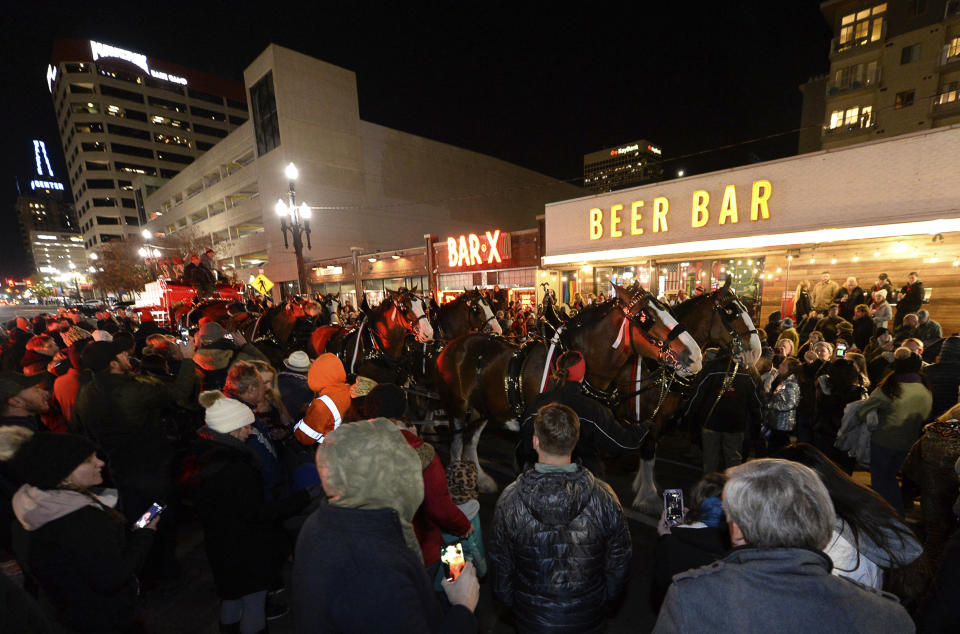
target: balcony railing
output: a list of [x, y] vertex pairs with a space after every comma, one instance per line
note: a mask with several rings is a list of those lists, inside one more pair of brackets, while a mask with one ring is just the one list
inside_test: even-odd
[[939, 117], [960, 114], [960, 89], [951, 90], [943, 92], [934, 97], [931, 103], [930, 114], [933, 117]]
[[831, 80], [826, 83], [826, 94], [830, 96], [858, 90], [876, 87], [880, 82], [882, 73], [880, 68], [876, 68], [874, 71], [866, 73], [863, 78], [842, 80]]
[[863, 118], [859, 121], [851, 124], [845, 124], [832, 128], [827, 125], [823, 126], [823, 136], [833, 138], [843, 138], [873, 132], [877, 126], [875, 118]]

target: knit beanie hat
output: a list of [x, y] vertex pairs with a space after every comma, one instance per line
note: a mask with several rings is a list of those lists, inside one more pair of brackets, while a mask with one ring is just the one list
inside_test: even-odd
[[0, 460], [7, 461], [18, 479], [25, 483], [41, 489], [53, 489], [66, 479], [77, 467], [95, 453], [97, 448], [92, 442], [83, 436], [65, 433], [35, 433], [21, 426], [2, 426], [0, 430]]
[[244, 427], [253, 423], [255, 419], [253, 411], [246, 405], [238, 400], [226, 397], [220, 390], [203, 391], [198, 398], [199, 402], [205, 409], [205, 425], [216, 432], [226, 434]]
[[781, 326], [785, 329], [793, 328], [794, 324], [793, 320], [790, 318], [784, 318], [781, 323]]
[[108, 368], [111, 361], [114, 360], [119, 353], [124, 352], [112, 341], [93, 341], [84, 347], [81, 358], [81, 363], [84, 368], [99, 372]]
[[377, 386], [377, 382], [367, 377], [357, 375], [355, 383], [351, 385], [350, 392], [352, 398], [361, 398], [366, 396]]
[[892, 365], [893, 372], [897, 374], [916, 373], [920, 371], [922, 367], [922, 358], [913, 352], [907, 358], [895, 358], [895, 359]]
[[198, 331], [198, 338], [202, 344], [210, 344], [224, 338], [225, 334], [224, 328], [219, 323], [211, 321], [203, 324]]
[[447, 469], [447, 483], [453, 503], [457, 505], [463, 504], [470, 500], [476, 500], [479, 496], [477, 466], [471, 461], [460, 460], [451, 463]]
[[364, 408], [368, 417], [400, 418], [405, 414], [407, 403], [406, 394], [399, 386], [389, 383], [376, 385], [368, 394], [365, 401]]
[[72, 326], [65, 332], [61, 333], [61, 337], [66, 347], [68, 347], [81, 340], [92, 338], [92, 334], [88, 331], [77, 326]]
[[93, 331], [92, 336], [93, 339], [98, 342], [109, 342], [113, 340], [112, 336], [108, 331], [98, 329]]

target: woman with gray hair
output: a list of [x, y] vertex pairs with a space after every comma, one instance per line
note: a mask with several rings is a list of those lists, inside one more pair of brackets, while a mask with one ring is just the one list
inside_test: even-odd
[[675, 576], [653, 632], [717, 631], [722, 632], [762, 631], [819, 632], [914, 632], [910, 617], [894, 596], [830, 574], [832, 563], [822, 551], [832, 538], [835, 516], [829, 493], [815, 471], [806, 466], [780, 459], [759, 459], [728, 469], [723, 501], [734, 550], [717, 563]]

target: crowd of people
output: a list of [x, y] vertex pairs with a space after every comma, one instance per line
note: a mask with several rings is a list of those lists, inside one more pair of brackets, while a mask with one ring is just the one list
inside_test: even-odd
[[[199, 524], [219, 604], [220, 632], [267, 632], [269, 621], [292, 610], [297, 632], [476, 632], [480, 579], [485, 579], [507, 618], [519, 632], [600, 632], [631, 581], [632, 541], [625, 512], [605, 477], [605, 457], [640, 453], [649, 431], [644, 424], [625, 424], [583, 392], [585, 359], [574, 351], [559, 356], [547, 388], [522, 416], [517, 455], [518, 476], [497, 499], [486, 537], [481, 524], [477, 465], [469, 459], [447, 463], [409, 420], [404, 390], [347, 374], [339, 357], [294, 351], [275, 367], [257, 348], [215, 321], [205, 321], [186, 344], [135, 312], [101, 312], [95, 320], [63, 308], [56, 314], [11, 320], [2, 334], [0, 440], [2, 631], [144, 632], [139, 595], [177, 588], [184, 578], [176, 547], [186, 521]], [[815, 311], [769, 322], [764, 353], [751, 368], [725, 350], [711, 349], [683, 414], [702, 450], [704, 476], [690, 491], [680, 517], [662, 515], [655, 553], [649, 564], [657, 631], [950, 631], [956, 628], [960, 556], [957, 495], [960, 470], [960, 336], [924, 340], [930, 316], [907, 312], [892, 330], [874, 322], [876, 310], [856, 304], [851, 321], [842, 317], [839, 290], [814, 327], [803, 331]], [[537, 321], [496, 289], [487, 297], [503, 320]], [[463, 551], [462, 565], [445, 558], [455, 542]], [[864, 340], [855, 336], [864, 313], [872, 325]], [[851, 474], [868, 465], [871, 486]], [[920, 519], [910, 512], [919, 497]]]

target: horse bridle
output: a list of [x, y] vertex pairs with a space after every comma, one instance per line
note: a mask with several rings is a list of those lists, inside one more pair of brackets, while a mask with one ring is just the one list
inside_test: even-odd
[[[676, 353], [669, 347], [670, 343], [687, 330], [678, 320], [665, 339], [661, 339], [651, 334], [650, 329], [656, 320], [648, 315], [646, 311], [652, 301], [656, 301], [651, 294], [637, 286], [636, 294], [631, 297], [630, 301], [625, 301], [618, 295], [616, 299], [618, 306], [628, 321], [639, 329], [642, 337], [659, 349], [658, 362], [672, 365], [675, 369], [680, 367], [680, 363]], [[634, 310], [639, 304], [639, 310]]]
[[[405, 317], [406, 307], [398, 306], [397, 301], [394, 297], [390, 297], [389, 300], [397, 312], [398, 321], [406, 328], [412, 332], [419, 333], [419, 322], [426, 319], [429, 323], [428, 311], [426, 309], [426, 302], [419, 296], [410, 291], [403, 290], [398, 292], [397, 297], [402, 300], [415, 298], [423, 302], [425, 310], [423, 315], [418, 316], [414, 315], [416, 319], [412, 320]], [[413, 313], [412, 307], [409, 312]]]
[[744, 351], [743, 339], [748, 338], [754, 334], [759, 335], [759, 331], [755, 328], [742, 332], [738, 332], [732, 325], [731, 320], [733, 316], [727, 307], [731, 306], [736, 309], [736, 317], [741, 317], [742, 314], [749, 314], [748, 308], [733, 294], [728, 302], [716, 296], [718, 291], [714, 291], [712, 299], [713, 311], [719, 315], [722, 324], [731, 338], [730, 348], [731, 356], [741, 355]]
[[[488, 301], [482, 296], [478, 295], [474, 298], [470, 299], [471, 308], [475, 311], [480, 311], [482, 314], [482, 303]], [[483, 321], [480, 326], [480, 332], [484, 332], [489, 326], [490, 322], [496, 320], [496, 315], [491, 306], [487, 302], [487, 305], [491, 312], [491, 316]]]

